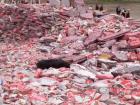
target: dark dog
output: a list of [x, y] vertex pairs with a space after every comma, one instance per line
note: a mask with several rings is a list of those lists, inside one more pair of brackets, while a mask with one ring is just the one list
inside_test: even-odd
[[121, 10], [120, 6], [117, 6], [116, 9], [116, 14], [119, 15], [120, 15], [121, 11]]
[[42, 60], [38, 61], [36, 65], [37, 67], [38, 68], [43, 69], [47, 69], [51, 67], [56, 68], [66, 67], [69, 68], [70, 67], [70, 63], [67, 62], [61, 59], [50, 59], [46, 60]]
[[127, 9], [125, 16], [126, 18], [130, 18], [130, 13]]
[[124, 8], [122, 9], [121, 10], [121, 14], [124, 18], [126, 14], [126, 9]]
[[130, 18], [130, 14], [129, 10], [124, 9], [126, 8], [120, 8], [122, 7], [118, 6], [116, 8], [116, 14], [119, 15], [120, 15], [126, 18]]

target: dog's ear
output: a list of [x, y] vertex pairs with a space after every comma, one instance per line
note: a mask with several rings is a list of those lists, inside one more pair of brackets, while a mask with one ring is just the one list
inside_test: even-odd
[[104, 10], [103, 5], [104, 4], [101, 4], [100, 9], [100, 11], [103, 11]]
[[96, 2], [95, 9], [95, 10], [99, 10], [99, 7], [97, 3]]

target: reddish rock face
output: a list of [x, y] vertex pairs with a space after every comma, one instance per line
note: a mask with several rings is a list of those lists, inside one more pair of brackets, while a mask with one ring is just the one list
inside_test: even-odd
[[140, 47], [140, 38], [134, 37], [129, 37], [128, 44], [131, 46], [129, 47], [134, 47], [135, 48]]

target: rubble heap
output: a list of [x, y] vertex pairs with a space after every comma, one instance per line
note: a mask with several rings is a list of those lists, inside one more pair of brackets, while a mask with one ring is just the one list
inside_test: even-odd
[[[69, 16], [60, 13], [62, 12], [58, 10], [53, 8], [48, 4], [33, 4], [35, 5], [26, 4], [12, 5], [8, 4], [4, 5], [4, 4], [0, 6], [0, 18], [1, 16], [0, 23], [0, 30], [1, 38], [3, 38], [7, 37], [11, 39], [15, 38], [16, 40], [27, 39], [33, 37], [39, 37], [43, 36], [49, 32], [52, 28], [52, 27], [57, 29], [58, 27], [61, 28]], [[57, 21], [57, 25], [56, 23]]]
[[[20, 5], [15, 7], [10, 5], [1, 5], [0, 7], [2, 12], [0, 12], [1, 17], [0, 24], [2, 24], [0, 28], [1, 32], [1, 38], [6, 39], [4, 38], [19, 37], [22, 41], [23, 37], [40, 36], [38, 37], [31, 38], [27, 41], [13, 44], [4, 42], [1, 42], [0, 50], [0, 70], [1, 74], [0, 79], [0, 86], [1, 104], [12, 105], [83, 105], [140, 105], [140, 61], [140, 48], [139, 50], [140, 42], [140, 21], [129, 19], [113, 14], [109, 14], [99, 18], [93, 17], [91, 19], [91, 14], [90, 10], [85, 13], [80, 13], [78, 17], [67, 15], [64, 10], [70, 11], [71, 9], [64, 7], [60, 9], [55, 9], [51, 12], [45, 12], [48, 11], [53, 7], [48, 8], [48, 6], [40, 9], [40, 5], [26, 5]], [[35, 67], [37, 59], [49, 59], [51, 58], [59, 58], [71, 62], [70, 68], [61, 68], [57, 69], [53, 68], [42, 70]], [[43, 9], [44, 13], [41, 12]], [[49, 15], [53, 13], [53, 15]]]

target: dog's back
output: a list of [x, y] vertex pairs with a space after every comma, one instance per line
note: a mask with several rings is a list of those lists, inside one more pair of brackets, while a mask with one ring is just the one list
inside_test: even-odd
[[37, 68], [46, 69], [51, 68], [49, 67], [57, 68], [64, 67], [68, 67], [69, 69], [70, 65], [68, 62], [67, 62], [61, 59], [49, 59], [47, 60], [42, 60], [38, 61], [36, 65], [37, 65]]

